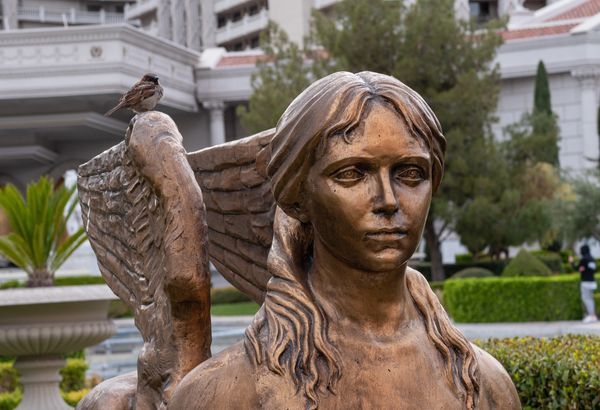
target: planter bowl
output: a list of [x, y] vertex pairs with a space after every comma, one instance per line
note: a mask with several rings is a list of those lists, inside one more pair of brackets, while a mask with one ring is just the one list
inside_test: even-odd
[[118, 299], [106, 285], [87, 285], [81, 286], [26, 288], [0, 290], [0, 356], [16, 356], [15, 368], [20, 372], [25, 394], [18, 410], [39, 409], [69, 409], [60, 396], [58, 386], [60, 379], [59, 370], [64, 364], [63, 354], [97, 344], [113, 335], [116, 327], [107, 316], [109, 302]]

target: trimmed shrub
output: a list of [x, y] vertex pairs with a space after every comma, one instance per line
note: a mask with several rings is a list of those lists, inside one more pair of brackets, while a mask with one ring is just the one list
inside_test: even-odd
[[[488, 258], [481, 258], [476, 261], [471, 262], [448, 264], [444, 264], [444, 271], [447, 279], [456, 273], [464, 269], [471, 267], [479, 267], [487, 269], [497, 276], [501, 274], [508, 262], [504, 260], [492, 260]], [[431, 266], [430, 262], [414, 261], [409, 262], [409, 266], [415, 269], [424, 275], [429, 280], [431, 280]]]
[[470, 253], [466, 253], [462, 254], [456, 254], [455, 257], [455, 261], [457, 264], [462, 263], [469, 263], [473, 262], [473, 255]]
[[492, 277], [495, 275], [489, 270], [484, 268], [476, 267], [471, 267], [462, 270], [454, 274], [451, 279], [479, 278], [488, 277]]
[[582, 318], [582, 308], [580, 298], [579, 275], [557, 275], [548, 277], [507, 277], [477, 278], [454, 280], [447, 280], [444, 285], [444, 302], [449, 314], [456, 322], [463, 323], [512, 322], [565, 320], [577, 320]]
[[26, 285], [17, 280], [10, 280], [0, 284], [0, 290], [3, 289], [9, 289], [23, 287]]
[[69, 358], [66, 365], [60, 372], [62, 379], [60, 386], [60, 390], [67, 392], [80, 390], [85, 387], [85, 373], [89, 366], [84, 359], [73, 358]]
[[11, 392], [0, 393], [0, 410], [14, 410], [18, 405], [22, 399], [22, 391], [19, 389]]
[[538, 258], [541, 261], [554, 273], [563, 273], [565, 272], [563, 268], [563, 263], [560, 253], [552, 252], [541, 250], [537, 251], [532, 251], [531, 254]]
[[61, 395], [64, 401], [70, 405], [74, 407], [78, 404], [80, 400], [84, 397], [90, 392], [90, 388], [84, 388], [84, 389], [72, 391], [68, 391], [68, 392], [61, 391]]
[[552, 272], [545, 264], [525, 250], [521, 249], [515, 258], [513, 258], [502, 272], [502, 276], [506, 277], [525, 276], [548, 276], [552, 274]]
[[18, 373], [14, 368], [11, 362], [0, 362], [0, 393], [12, 392], [19, 387], [18, 377]]
[[600, 336], [567, 335], [549, 339], [529, 337], [506, 339], [493, 339], [485, 342], [475, 341], [478, 345], [500, 361], [509, 374], [517, 389], [524, 409], [560, 410], [565, 409], [597, 409], [600, 405], [600, 359], [598, 353], [600, 349]]
[[211, 289], [211, 305], [220, 304], [233, 303], [248, 302], [252, 300], [249, 297], [233, 287], [226, 287], [222, 288], [215, 288]]
[[54, 279], [54, 286], [72, 286], [85, 285], [106, 284], [105, 280], [100, 276], [89, 276], [84, 276], [60, 277]]

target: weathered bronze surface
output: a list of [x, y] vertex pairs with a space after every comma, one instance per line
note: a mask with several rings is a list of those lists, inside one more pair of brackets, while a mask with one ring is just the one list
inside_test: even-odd
[[[509, 376], [495, 359], [467, 341], [450, 320], [423, 276], [405, 265], [418, 245], [433, 194], [442, 179], [445, 143], [437, 118], [419, 95], [394, 78], [365, 71], [359, 74], [336, 73], [317, 81], [293, 101], [275, 128], [240, 141], [185, 154], [177, 128], [168, 116], [156, 112], [142, 113], [133, 120], [124, 142], [80, 167], [79, 187], [87, 229], [104, 277], [117, 294], [133, 307], [146, 344], [138, 362], [138, 372], [102, 383], [78, 405], [82, 409], [257, 409], [519, 409], [519, 399]], [[262, 305], [243, 340], [210, 359], [209, 258], [229, 281]]]

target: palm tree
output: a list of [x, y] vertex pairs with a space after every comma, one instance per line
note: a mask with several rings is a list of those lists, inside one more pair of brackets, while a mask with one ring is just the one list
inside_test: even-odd
[[74, 199], [75, 187], [69, 188], [62, 186], [54, 190], [52, 180], [46, 177], [41, 177], [39, 181], [27, 185], [26, 200], [16, 187], [10, 184], [0, 189], [0, 206], [4, 211], [11, 227], [11, 234], [0, 236], [0, 253], [17, 266], [27, 272], [28, 276], [27, 287], [53, 286], [55, 272], [65, 261], [87, 238], [82, 227], [70, 236], [66, 228], [66, 222], [72, 213], [77, 203]]

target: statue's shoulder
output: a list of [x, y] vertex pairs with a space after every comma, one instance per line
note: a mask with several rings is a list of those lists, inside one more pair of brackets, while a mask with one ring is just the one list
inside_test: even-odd
[[254, 365], [248, 357], [244, 348], [243, 340], [224, 350], [212, 358], [205, 361], [188, 373], [177, 387], [168, 406], [169, 410], [218, 409], [255, 409], [260, 407], [256, 390], [256, 370]]
[[521, 409], [521, 406], [517, 391], [510, 377], [502, 365], [492, 356], [484, 350], [477, 346], [473, 345], [477, 358], [480, 375], [480, 403], [479, 407], [482, 409], [505, 409], [509, 410], [516, 409]]

